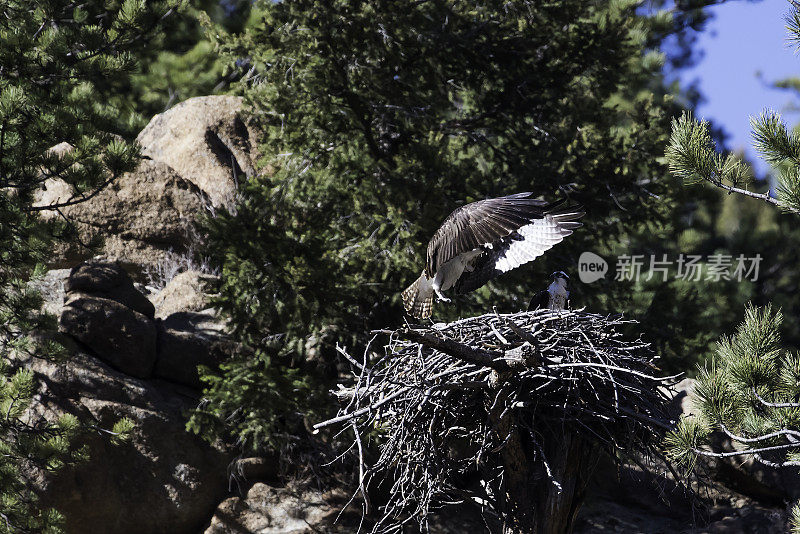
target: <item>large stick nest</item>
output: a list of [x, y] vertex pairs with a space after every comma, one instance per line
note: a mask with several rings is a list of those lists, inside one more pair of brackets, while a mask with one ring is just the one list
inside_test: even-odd
[[[658, 378], [653, 353], [642, 340], [626, 340], [619, 331], [626, 320], [577, 311], [538, 311], [509, 314], [489, 314], [433, 326], [409, 326], [393, 331], [378, 331], [372, 343], [381, 335], [390, 336], [382, 355], [375, 355], [369, 346], [359, 362], [340, 348], [340, 353], [354, 365], [354, 383], [334, 391], [342, 405], [338, 416], [315, 426], [339, 425], [354, 430], [353, 450], [359, 452], [361, 491], [366, 500], [368, 483], [390, 481], [389, 498], [373, 531], [397, 531], [404, 522], [417, 521], [424, 527], [430, 511], [443, 504], [472, 500], [498, 516], [497, 482], [502, 483], [503, 469], [497, 455], [510, 437], [497, 432], [497, 420], [513, 415], [511, 430], [525, 434], [533, 456], [555, 489], [561, 488], [557, 473], [550, 470], [542, 443], [566, 432], [611, 450], [651, 453], [656, 450], [665, 430], [672, 425], [668, 408], [670, 378]], [[364, 440], [377, 438], [379, 456], [368, 466]], [[467, 480], [476, 476], [482, 481], [470, 486]]]

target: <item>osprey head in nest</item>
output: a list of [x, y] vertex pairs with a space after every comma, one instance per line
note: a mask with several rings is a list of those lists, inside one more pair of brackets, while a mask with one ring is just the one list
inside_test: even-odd
[[556, 271], [550, 275], [551, 282], [547, 289], [536, 294], [529, 303], [528, 310], [542, 309], [559, 310], [568, 309], [570, 293], [568, 289], [569, 277], [564, 271]]
[[585, 214], [581, 207], [566, 207], [559, 203], [551, 204], [531, 197], [532, 193], [520, 193], [512, 195], [470, 203], [454, 210], [445, 220], [428, 244], [426, 266], [419, 278], [401, 294], [406, 312], [420, 320], [431, 317], [434, 294], [444, 302], [450, 301], [441, 292], [454, 287], [457, 295], [475, 290], [499, 275], [535, 259], [561, 241], [582, 224], [576, 221]]

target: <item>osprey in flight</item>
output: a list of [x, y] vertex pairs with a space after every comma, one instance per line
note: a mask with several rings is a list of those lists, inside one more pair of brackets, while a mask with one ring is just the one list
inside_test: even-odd
[[540, 292], [532, 298], [528, 306], [528, 310], [542, 309], [559, 310], [567, 309], [569, 301], [569, 292], [567, 288], [569, 280], [569, 276], [562, 271], [558, 271], [551, 274], [550, 278], [552, 282], [546, 290]]
[[497, 276], [535, 259], [561, 241], [582, 224], [576, 221], [585, 214], [580, 207], [566, 207], [531, 198], [532, 192], [512, 195], [470, 203], [453, 211], [436, 232], [428, 244], [426, 266], [419, 278], [402, 293], [405, 311], [420, 320], [431, 317], [434, 293], [441, 301], [450, 301], [441, 292], [454, 287], [456, 294], [464, 294], [480, 287]]

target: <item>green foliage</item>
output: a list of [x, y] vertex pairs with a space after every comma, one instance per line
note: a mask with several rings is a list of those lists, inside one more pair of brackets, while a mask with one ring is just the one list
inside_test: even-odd
[[736, 154], [729, 154], [725, 156], [716, 152], [707, 121], [694, 121], [691, 112], [684, 112], [679, 118], [672, 121], [672, 133], [666, 153], [670, 170], [673, 174], [688, 183], [697, 183], [705, 180], [717, 185], [725, 185], [738, 186], [751, 180], [752, 172], [748, 165]]
[[791, 462], [796, 447], [786, 441], [784, 436], [800, 430], [800, 388], [796, 379], [800, 362], [797, 355], [781, 348], [780, 327], [784, 317], [781, 312], [768, 305], [764, 307], [747, 306], [742, 323], [731, 337], [723, 337], [718, 345], [715, 357], [698, 375], [695, 387], [700, 415], [682, 419], [676, 430], [669, 435], [666, 444], [670, 457], [691, 466], [697, 454], [704, 454], [700, 447], [707, 445], [711, 430], [719, 430], [739, 444], [740, 454], [756, 454], [765, 447], [779, 446], [779, 451], [772, 451], [768, 461], [774, 463]]
[[0, 374], [0, 408], [3, 415], [0, 419], [0, 431], [2, 435], [0, 446], [0, 511], [5, 521], [0, 524], [0, 532], [58, 532], [62, 517], [53, 510], [38, 510], [35, 505], [36, 499], [27, 489], [19, 471], [21, 465], [33, 466], [43, 469], [57, 469], [66, 462], [74, 460], [78, 454], [70, 449], [69, 443], [75, 436], [78, 430], [73, 418], [65, 417], [53, 424], [26, 416], [35, 390], [34, 374], [26, 369], [11, 370], [4, 362]]
[[[520, 191], [533, 191], [552, 201], [563, 196], [587, 206], [586, 227], [532, 265], [513, 272], [450, 306], [437, 309], [438, 320], [489, 309], [520, 310], [552, 271], [574, 265], [583, 249], [612, 255], [641, 247], [673, 251], [682, 222], [673, 210], [678, 194], [669, 185], [660, 159], [671, 117], [678, 109], [660, 80], [664, 56], [656, 50], [663, 38], [675, 29], [676, 17], [664, 11], [648, 17], [637, 12], [637, 2], [530, 1], [432, 2], [303, 2], [261, 2], [246, 31], [236, 35], [220, 35], [216, 43], [229, 62], [250, 65], [249, 74], [235, 88], [245, 96], [265, 134], [261, 142], [266, 173], [243, 185], [237, 209], [208, 222], [209, 248], [221, 259], [222, 285], [219, 307], [230, 316], [235, 335], [254, 351], [225, 365], [220, 374], [206, 373], [208, 402], [191, 423], [197, 431], [214, 419], [227, 421], [229, 431], [255, 448], [261, 444], [254, 436], [286, 435], [287, 420], [271, 407], [287, 401], [292, 417], [328, 406], [318, 375], [336, 376], [330, 369], [336, 342], [363, 348], [372, 328], [396, 325], [403, 317], [398, 293], [418, 275], [424, 263], [424, 245], [447, 214], [462, 203]], [[581, 303], [595, 310], [629, 311], [644, 318], [657, 343], [672, 352], [698, 330], [696, 321], [665, 327], [696, 296], [606, 281], [580, 289]], [[697, 338], [698, 353], [709, 340]]]
[[704, 180], [727, 191], [746, 194], [775, 204], [786, 211], [800, 214], [800, 137], [788, 131], [779, 114], [772, 112], [765, 112], [751, 120], [755, 148], [763, 155], [765, 160], [774, 165], [778, 175], [776, 198], [739, 188], [741, 184], [749, 182], [752, 176], [751, 168], [735, 154], [722, 155], [716, 151], [705, 121], [697, 122], [687, 112], [673, 123], [672, 135], [666, 155], [672, 173], [690, 183]]
[[121, 444], [129, 441], [132, 433], [136, 425], [134, 421], [126, 416], [114, 423], [111, 431], [113, 435], [112, 443], [117, 444]]
[[[716, 151], [708, 130], [708, 125], [705, 121], [697, 122], [687, 113], [672, 124], [672, 134], [666, 155], [672, 174], [691, 182], [704, 180], [727, 191], [746, 194], [775, 204], [787, 212], [800, 213], [800, 137], [788, 129], [777, 112], [764, 110], [758, 117], [751, 117], [751, 123], [754, 146], [766, 161], [772, 165], [777, 174], [776, 196], [754, 193], [737, 187], [742, 183], [748, 182], [752, 172], [735, 154], [725, 156]], [[787, 19], [787, 29], [790, 41], [797, 46], [800, 41], [800, 9], [796, 3], [792, 3], [792, 10]], [[779, 88], [798, 88], [797, 80], [788, 79], [776, 83]]]
[[[64, 350], [46, 336], [54, 330], [55, 320], [39, 312], [42, 300], [29, 282], [44, 273], [43, 265], [55, 235], [66, 235], [53, 220], [42, 221], [37, 212], [60, 205], [39, 206], [33, 201], [49, 180], [61, 180], [74, 189], [74, 196], [62, 203], [80, 202], [122, 173], [132, 169], [138, 160], [138, 148], [128, 140], [132, 137], [130, 115], [114, 107], [114, 82], [126, 79], [135, 67], [135, 56], [163, 16], [175, 5], [169, 1], [90, 1], [77, 4], [61, 0], [46, 0], [34, 3], [17, 0], [0, 0], [0, 207], [0, 410], [0, 532], [57, 532], [60, 520], [55, 511], [38, 511], [34, 497], [21, 474], [23, 466], [51, 470], [83, 457], [85, 452], [72, 443], [81, 425], [71, 416], [48, 422], [30, 410], [36, 386], [35, 375], [22, 364], [30, 357], [57, 357]], [[62, 142], [68, 150], [50, 150]]]
[[779, 164], [786, 160], [790, 160], [796, 164], [800, 164], [800, 138], [789, 132], [777, 113], [773, 112], [764, 112], [758, 117], [751, 118], [751, 124], [753, 131], [754, 146], [763, 156], [766, 161], [773, 164]]
[[[264, 449], [281, 450], [285, 455], [304, 447], [301, 437], [305, 435], [303, 416], [325, 413], [325, 409], [322, 405], [326, 391], [319, 387], [322, 379], [307, 367], [302, 369], [279, 355], [265, 352], [257, 357], [242, 357], [221, 365], [219, 371], [200, 368], [209, 390], [218, 394], [213, 405], [205, 404], [196, 409], [188, 425], [189, 430], [199, 433], [206, 431], [212, 435], [228, 435], [232, 433], [244, 449]], [[243, 398], [248, 401], [247, 410], [237, 411]], [[222, 413], [233, 415], [224, 421], [220, 417]]]
[[[760, 224], [749, 226], [737, 213], [734, 217], [747, 231], [750, 242], [758, 243], [758, 251], [769, 258], [770, 272], [758, 285], [764, 307], [748, 307], [742, 324], [732, 337], [720, 339], [713, 364], [700, 372], [696, 387], [702, 419], [709, 429], [722, 432], [743, 446], [741, 452], [769, 465], [799, 465], [800, 451], [795, 445], [800, 417], [800, 360], [795, 352], [782, 348], [781, 333], [788, 339], [786, 346], [796, 347], [798, 343], [796, 284], [798, 275], [795, 256], [797, 233], [796, 214], [800, 212], [800, 137], [788, 128], [775, 111], [766, 111], [751, 119], [754, 146], [771, 166], [777, 178], [775, 196], [729, 187], [737, 184], [719, 171], [719, 162], [727, 159], [714, 151], [705, 124], [696, 122], [686, 115], [673, 124], [672, 141], [666, 155], [673, 173], [684, 178], [698, 177], [726, 190], [760, 198], [791, 214], [781, 217], [769, 214], [767, 205], [759, 204], [756, 210], [763, 214]], [[700, 452], [698, 448], [705, 440], [690, 441], [677, 439], [688, 434], [689, 421], [684, 420], [667, 446], [676, 458], [687, 459], [697, 454], [718, 455], [716, 451]], [[800, 32], [798, 4], [793, 4], [794, 8], [788, 20], [790, 37], [796, 44]], [[770, 300], [783, 307], [791, 319], [784, 322], [782, 311], [773, 311]], [[781, 87], [798, 89], [797, 79], [778, 82]], [[738, 198], [735, 203], [752, 211], [752, 200]], [[759, 453], [758, 448], [771, 447], [767, 454]]]
[[[783, 313], [766, 302], [763, 307], [747, 306], [743, 322], [732, 336], [720, 338], [713, 360], [700, 370], [695, 387], [700, 415], [682, 420], [665, 443], [670, 457], [690, 467], [698, 455], [718, 456], [722, 453], [705, 449], [712, 430], [722, 432], [740, 446], [737, 455], [750, 455], [769, 465], [794, 465], [799, 454], [789, 437], [798, 431], [800, 420], [800, 361], [796, 354], [781, 347], [781, 330], [787, 331], [795, 342], [798, 338], [795, 322], [784, 328]], [[673, 174], [686, 180], [704, 180], [724, 190], [758, 198], [792, 213], [798, 213], [800, 192], [797, 181], [800, 144], [797, 136], [789, 131], [775, 112], [766, 112], [751, 120], [755, 147], [778, 173], [777, 197], [738, 188], [738, 178], [748, 175], [742, 163], [726, 163], [735, 157], [716, 153], [705, 122], [695, 122], [688, 114], [673, 122], [673, 132], [667, 156]], [[770, 296], [796, 313], [795, 292], [779, 289], [784, 286], [794, 287], [796, 271], [791, 268], [781, 271], [776, 267], [796, 265], [786, 244], [793, 241], [797, 230], [795, 221], [769, 215], [763, 203], [753, 212], [752, 200], [736, 198], [735, 203], [754, 213], [762, 213], [759, 224], [751, 225], [743, 222], [746, 212], [737, 211], [733, 218], [747, 230], [747, 240], [758, 243], [757, 251], [769, 258], [775, 272], [773, 280], [760, 281]], [[769, 228], [769, 238], [763, 239], [764, 228]]]
[[240, 32], [247, 23], [251, 13], [251, 2], [247, 0], [221, 2], [217, 0], [195, 0], [183, 3], [174, 14], [164, 21], [163, 30], [156, 35], [148, 48], [137, 55], [138, 65], [132, 76], [124, 82], [127, 86], [118, 88], [120, 107], [134, 111], [137, 127], [141, 128], [154, 114], [162, 112], [176, 104], [192, 97], [208, 95], [227, 90], [231, 81], [236, 79], [242, 73], [234, 66], [230, 66], [216, 52], [210, 35]]
[[696, 455], [694, 452], [702, 443], [706, 442], [710, 433], [709, 427], [700, 418], [688, 418], [681, 421], [677, 428], [666, 436], [665, 443], [668, 459], [691, 469], [696, 461]]
[[787, 16], [786, 19], [787, 26], [786, 27], [789, 41], [797, 48], [800, 48], [800, 11], [796, 2], [792, 2], [793, 8]]
[[790, 532], [792, 534], [800, 534], [800, 503], [795, 503], [792, 508], [789, 522]]

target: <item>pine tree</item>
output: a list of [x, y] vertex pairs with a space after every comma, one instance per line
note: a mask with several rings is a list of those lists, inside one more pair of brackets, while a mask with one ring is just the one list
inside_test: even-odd
[[[698, 456], [725, 458], [746, 456], [770, 467], [800, 466], [800, 357], [781, 343], [782, 311], [770, 305], [759, 307], [748, 305], [743, 321], [732, 336], [720, 338], [714, 357], [700, 369], [695, 387], [700, 415], [682, 419], [667, 441], [668, 452], [677, 461], [692, 467]], [[688, 113], [674, 121], [667, 157], [672, 173], [690, 183], [706, 182], [730, 194], [735, 193], [774, 206], [795, 218], [800, 212], [800, 137], [788, 129], [777, 112], [767, 111], [751, 119], [754, 147], [771, 166], [776, 175], [775, 191], [753, 191], [752, 170], [738, 155], [718, 153], [705, 121], [697, 121]], [[736, 451], [715, 451], [708, 448], [712, 431], [721, 432], [736, 444]], [[790, 40], [797, 44], [800, 40], [800, 7], [795, 3], [787, 20]], [[800, 532], [800, 504], [793, 509], [793, 532]]]
[[250, 19], [252, 4], [246, 0], [221, 1], [217, 0], [202, 0], [188, 3], [178, 12], [164, 21], [163, 28], [153, 39], [150, 46], [137, 56], [138, 62], [136, 70], [129, 79], [123, 79], [128, 88], [118, 90], [121, 102], [139, 115], [141, 128], [153, 116], [191, 97], [209, 95], [226, 91], [231, 82], [241, 76], [242, 71], [234, 65], [230, 68], [216, 52], [214, 43], [208, 35], [216, 33], [240, 33]]
[[[41, 298], [28, 282], [41, 274], [54, 238], [66, 238], [65, 226], [52, 219], [44, 221], [37, 215], [45, 208], [53, 210], [85, 200], [122, 173], [132, 169], [137, 161], [138, 148], [131, 141], [130, 116], [108, 103], [114, 98], [112, 80], [127, 77], [135, 64], [135, 58], [164, 17], [177, 7], [177, 2], [111, 1], [89, 1], [78, 4], [61, 0], [26, 1], [4, 0], [0, 2], [0, 385], [0, 451], [0, 532], [56, 532], [59, 521], [56, 511], [37, 511], [35, 498], [20, 476], [22, 467], [56, 468], [80, 454], [71, 441], [80, 425], [72, 416], [52, 423], [32, 416], [29, 409], [37, 381], [31, 371], [16, 365], [26, 357], [56, 357], [63, 351], [44, 334], [54, 331], [55, 319], [40, 313]], [[62, 180], [74, 189], [74, 196], [46, 206], [35, 205], [34, 198], [49, 180]], [[62, 142], [69, 150], [50, 150]], [[123, 421], [117, 429], [129, 428], [129, 422]]]
[[[303, 429], [302, 417], [329, 405], [317, 377], [328, 375], [337, 343], [364, 347], [372, 328], [394, 325], [403, 317], [398, 292], [420, 273], [426, 242], [449, 211], [466, 202], [521, 191], [534, 191], [550, 200], [568, 197], [587, 206], [586, 228], [527, 269], [520, 269], [442, 311], [442, 318], [489, 309], [521, 309], [551, 271], [574, 265], [581, 250], [613, 253], [644, 242], [673, 242], [670, 232], [678, 218], [673, 209], [677, 195], [665, 180], [666, 168], [657, 160], [666, 142], [670, 117], [679, 109], [660, 78], [664, 57], [657, 49], [662, 39], [676, 31], [681, 10], [641, 15], [636, 1], [476, 2], [302, 2], [260, 2], [258, 16], [241, 35], [222, 37], [217, 44], [230, 63], [248, 64], [250, 74], [235, 88], [245, 96], [265, 135], [261, 141], [268, 172], [243, 184], [237, 209], [209, 221], [210, 248], [221, 261], [222, 285], [219, 307], [231, 318], [234, 334], [255, 352], [226, 363], [220, 373], [206, 372], [208, 403], [192, 418], [195, 431], [207, 425], [230, 433], [255, 449]], [[656, 292], [636, 292], [624, 284], [609, 282], [586, 288], [582, 303], [599, 310], [646, 309], [662, 297]], [[660, 335], [666, 322], [651, 312], [653, 332]]]

